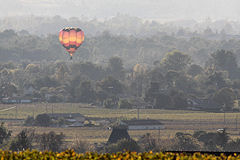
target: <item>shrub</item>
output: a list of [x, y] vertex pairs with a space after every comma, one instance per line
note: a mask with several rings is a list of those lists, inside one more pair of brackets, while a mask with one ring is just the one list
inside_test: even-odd
[[28, 116], [26, 120], [24, 121], [24, 125], [27, 126], [33, 126], [35, 122], [34, 118], [32, 116]]
[[104, 106], [107, 108], [116, 108], [116, 104], [117, 105], [115, 100], [111, 98], [106, 98], [108, 99], [104, 100]]
[[139, 152], [141, 150], [140, 147], [137, 143], [137, 142], [132, 139], [123, 139], [119, 140], [117, 143], [113, 144], [110, 144], [106, 146], [105, 151], [109, 153], [118, 152], [128, 151]]
[[199, 131], [194, 133], [193, 136], [194, 137], [198, 139], [198, 141], [203, 142], [204, 144], [205, 149], [208, 150], [213, 151], [217, 151], [224, 150], [224, 149], [228, 142], [230, 138], [224, 129], [222, 132], [216, 132], [218, 133], [211, 132]]
[[151, 135], [149, 134], [151, 133], [148, 133], [144, 135], [139, 139], [138, 143], [139, 143], [142, 147], [144, 151], [155, 151], [157, 147], [157, 142], [155, 138]]
[[126, 100], [120, 100], [118, 103], [118, 107], [121, 109], [131, 109], [132, 108], [132, 104], [130, 103]]
[[232, 140], [228, 143], [226, 145], [224, 151], [233, 152], [240, 152], [240, 140], [238, 137], [236, 140]]
[[177, 143], [176, 139], [175, 138], [167, 139], [158, 139], [158, 138], [153, 136], [149, 133], [148, 133], [144, 135], [139, 139], [138, 143], [144, 151], [148, 151], [146, 152], [152, 151], [156, 152], [163, 151], [168, 151], [175, 150]]
[[185, 133], [178, 132], [177, 134], [176, 132], [175, 138], [177, 142], [175, 148], [175, 150], [184, 151], [194, 151], [198, 150], [197, 151], [201, 150], [202, 147], [201, 144], [196, 138], [192, 137], [192, 135], [188, 134], [183, 134]]
[[78, 139], [80, 138], [75, 138], [71, 145], [70, 146], [71, 149], [74, 149], [75, 152], [80, 153], [85, 153], [85, 152], [93, 150], [90, 145], [90, 144], [85, 141]]

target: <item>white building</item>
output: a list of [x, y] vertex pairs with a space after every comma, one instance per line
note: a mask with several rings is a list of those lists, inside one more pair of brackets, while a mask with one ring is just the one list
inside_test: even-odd
[[32, 85], [26, 87], [24, 87], [23, 94], [26, 95], [34, 95], [32, 94], [36, 91]]

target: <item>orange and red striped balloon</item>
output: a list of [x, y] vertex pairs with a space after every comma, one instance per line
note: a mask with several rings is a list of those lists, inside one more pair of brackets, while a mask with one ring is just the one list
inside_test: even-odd
[[84, 33], [80, 28], [68, 27], [63, 29], [59, 32], [59, 40], [60, 42], [66, 50], [67, 50], [71, 57], [72, 57], [73, 53], [75, 53], [76, 49], [80, 47], [84, 40]]

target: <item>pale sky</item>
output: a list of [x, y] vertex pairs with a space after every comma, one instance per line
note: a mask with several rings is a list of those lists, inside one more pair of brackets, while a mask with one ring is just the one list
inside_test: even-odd
[[205, 19], [210, 18], [214, 20], [224, 19], [231, 20], [240, 20], [240, 0], [0, 0], [1, 5], [0, 8], [0, 17], [19, 15], [45, 15], [50, 16], [59, 15], [65, 17], [79, 17], [84, 16], [88, 18], [109, 18], [117, 15], [118, 14], [126, 14], [131, 16], [135, 16], [146, 19], [172, 20], [187, 19], [191, 19], [200, 21]]

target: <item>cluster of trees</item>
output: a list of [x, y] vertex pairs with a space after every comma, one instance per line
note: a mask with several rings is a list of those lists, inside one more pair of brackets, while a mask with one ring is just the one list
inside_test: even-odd
[[32, 149], [49, 150], [57, 152], [61, 151], [63, 149], [67, 149], [63, 147], [63, 146], [65, 135], [61, 133], [60, 134], [56, 134], [53, 130], [48, 133], [38, 134], [37, 135], [33, 129], [24, 129], [14, 137], [12, 137], [12, 131], [8, 130], [4, 125], [4, 123], [2, 123], [0, 127], [0, 145], [2, 149], [9, 149], [13, 151], [20, 151], [28, 149]]
[[28, 149], [33, 150], [31, 149], [36, 149], [42, 151], [49, 150], [47, 151], [60, 152], [70, 148], [75, 150], [75, 151], [79, 153], [83, 153], [87, 151], [93, 151], [94, 147], [88, 143], [82, 140], [81, 140], [77, 137], [74, 139], [72, 143], [66, 143], [65, 138], [66, 136], [62, 133], [57, 134], [53, 131], [51, 131], [47, 133], [38, 134], [32, 129], [26, 129], [26, 128], [20, 131], [17, 135], [13, 137], [12, 135], [12, 131], [7, 129], [4, 124], [3, 122], [0, 127], [0, 148], [2, 149], [14, 151], [22, 151]]
[[[219, 112], [221, 109], [228, 110], [232, 110], [236, 101], [239, 97], [240, 81], [240, 75], [239, 68], [236, 56], [233, 52], [224, 50], [218, 50], [212, 53], [206, 62], [204, 67], [194, 64], [190, 56], [180, 51], [175, 50], [166, 54], [161, 60], [155, 60], [154, 65], [150, 67], [143, 64], [137, 64], [132, 69], [124, 66], [124, 61], [118, 57], [111, 57], [105, 66], [98, 65], [90, 62], [77, 62], [71, 63], [60, 61], [53, 62], [33, 63], [25, 61], [19, 64], [10, 62], [0, 64], [0, 98], [15, 96], [13, 95], [26, 96], [43, 100], [41, 101], [56, 102], [73, 102], [92, 103], [104, 106], [108, 108], [114, 108], [118, 106], [121, 108], [132, 108], [136, 103], [134, 102], [137, 97], [152, 105], [156, 108], [179, 109], [185, 109], [192, 106], [192, 101], [196, 102], [202, 100], [199, 105], [206, 107], [215, 107]], [[28, 87], [33, 87], [34, 91], [29, 96], [25, 91]]]
[[194, 134], [190, 134], [186, 133], [178, 132], [175, 135], [175, 137], [168, 139], [160, 139], [153, 136], [149, 134], [144, 135], [138, 142], [140, 146], [145, 150], [143, 151], [167, 151], [214, 151], [212, 152], [221, 151], [225, 151], [238, 152], [240, 143], [239, 144], [239, 139], [234, 139], [234, 140], [229, 137], [227, 132], [223, 129], [222, 131], [216, 132], [195, 131]]
[[[210, 105], [221, 106], [226, 109], [231, 109], [234, 105], [234, 100], [238, 99], [239, 95], [239, 88], [237, 84], [239, 83], [240, 74], [238, 64], [236, 60], [236, 56], [232, 51], [219, 50], [211, 54], [211, 57], [207, 61], [204, 68], [200, 66], [195, 64], [191, 64], [191, 59], [189, 56], [177, 51], [168, 53], [162, 60], [159, 67], [156, 67], [152, 72], [152, 81], [150, 88], [146, 91], [146, 100], [152, 101], [155, 100], [155, 102], [158, 107], [171, 106], [175, 107], [180, 106], [187, 106], [187, 99], [192, 96], [196, 98], [197, 97], [204, 97], [208, 99], [208, 103], [205, 103], [206, 106]], [[157, 89], [161, 88], [163, 91], [161, 94]]]
[[151, 151], [149, 150], [156, 151], [210, 151], [217, 152], [215, 151], [228, 152], [239, 152], [240, 141], [237, 137], [237, 139], [231, 139], [225, 129], [222, 130], [217, 132], [215, 132], [195, 131], [193, 134], [178, 132], [175, 135], [175, 137], [168, 139], [160, 139], [153, 136], [149, 134], [144, 135], [138, 142], [140, 146], [145, 150], [143, 151]]
[[[32, 91], [31, 95], [27, 92], [25, 96], [29, 96], [32, 98], [39, 98], [43, 100], [47, 100], [50, 102], [75, 102], [92, 103], [98, 100], [101, 104], [107, 98], [115, 97], [116, 100], [118, 95], [123, 92], [123, 85], [120, 81], [120, 79], [125, 79], [123, 71], [123, 65], [121, 59], [115, 57], [109, 60], [109, 65], [105, 68], [88, 62], [84, 63], [71, 63], [61, 62], [37, 64], [29, 63], [15, 64], [13, 63], [1, 64], [0, 70], [0, 94], [1, 98], [8, 97], [12, 97], [16, 95], [24, 96], [25, 92], [29, 87], [33, 87], [35, 91]], [[51, 95], [50, 98], [46, 96]]]
[[167, 139], [161, 139], [160, 137], [154, 136], [149, 133], [145, 134], [136, 141], [130, 138], [123, 138], [119, 139], [116, 143], [106, 145], [104, 149], [107, 152], [117, 152], [126, 150], [140, 152], [145, 152], [152, 151], [156, 152], [167, 151], [195, 151], [228, 152], [239, 152], [240, 142], [239, 138], [235, 139], [231, 139], [225, 129], [217, 132], [196, 131], [192, 134], [179, 132], [175, 133], [175, 137]]
[[[225, 129], [215, 132], [196, 131], [192, 134], [177, 132], [173, 138], [167, 139], [162, 139], [159, 137], [154, 136], [148, 133], [141, 137], [136, 141], [130, 138], [126, 130], [125, 138], [122, 136], [118, 136], [117, 142], [111, 143], [107, 143], [92, 145], [85, 141], [80, 140], [79, 138], [75, 138], [71, 144], [66, 144], [64, 140], [66, 136], [62, 133], [58, 134], [53, 131], [48, 132], [50, 133], [36, 134], [34, 130], [30, 129], [24, 129], [14, 137], [11, 136], [12, 132], [5, 127], [3, 122], [0, 127], [0, 145], [2, 149], [9, 149], [15, 151], [20, 151], [28, 149], [48, 150], [58, 152], [69, 148], [73, 149], [77, 152], [82, 153], [88, 151], [108, 152], [109, 153], [123, 151], [125, 150], [141, 152], [152, 151], [158, 152], [159, 151], [220, 151], [224, 151], [239, 152], [240, 143], [240, 139], [231, 139]], [[125, 132], [122, 129], [121, 132]]]
[[[111, 56], [119, 56], [124, 62], [125, 66], [130, 67], [137, 63], [145, 63], [152, 66], [154, 61], [162, 59], [166, 53], [176, 49], [181, 51], [191, 56], [193, 61], [197, 64], [203, 65], [214, 51], [218, 49], [230, 50], [238, 54], [240, 50], [240, 42], [238, 39], [222, 40], [209, 40], [197, 35], [193, 35], [188, 38], [175, 37], [175, 35], [155, 34], [150, 37], [144, 37], [142, 38], [133, 36], [115, 35], [111, 34], [107, 31], [92, 37], [86, 34], [86, 38], [83, 44], [74, 56], [74, 59], [78, 61], [88, 61], [95, 63], [104, 64]], [[69, 57], [65, 54], [65, 50], [58, 41], [58, 34], [56, 33], [43, 36], [32, 35], [27, 32], [15, 32], [14, 30], [8, 29], [0, 32], [0, 62], [12, 61], [17, 62], [29, 60], [30, 61], [46, 61], [67, 60]]]

